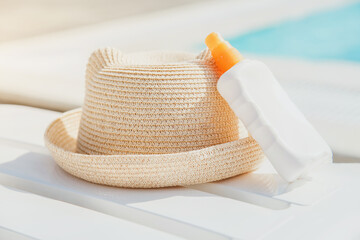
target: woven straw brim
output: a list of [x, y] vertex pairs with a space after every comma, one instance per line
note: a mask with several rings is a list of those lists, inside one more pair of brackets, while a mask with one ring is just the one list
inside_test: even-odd
[[252, 137], [247, 137], [227, 143], [212, 146], [197, 150], [170, 154], [132, 155], [91, 155], [76, 153], [76, 145], [81, 115], [81, 109], [77, 109], [66, 113], [51, 123], [45, 133], [45, 143], [59, 166], [69, 173], [75, 176], [93, 183], [101, 184], [120, 187], [137, 188], [152, 188], [189, 185], [215, 181], [231, 177], [254, 170], [260, 163], [264, 157], [263, 153], [260, 147]]

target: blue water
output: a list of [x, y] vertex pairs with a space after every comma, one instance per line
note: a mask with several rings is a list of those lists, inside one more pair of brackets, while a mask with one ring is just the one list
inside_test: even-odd
[[244, 53], [249, 53], [274, 56], [294, 57], [307, 59], [330, 60], [343, 60], [360, 62], [360, 2], [313, 14], [300, 19], [287, 20], [287, 21], [261, 29], [256, 30], [228, 39], [232, 45]]

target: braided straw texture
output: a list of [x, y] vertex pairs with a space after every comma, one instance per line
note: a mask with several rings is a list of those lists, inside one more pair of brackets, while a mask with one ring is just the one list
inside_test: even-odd
[[205, 51], [195, 58], [192, 54], [176, 53], [155, 53], [123, 55], [117, 49], [99, 49], [91, 55], [86, 74], [86, 93], [83, 108], [65, 114], [50, 125], [45, 134], [45, 142], [57, 162], [63, 169], [76, 176], [91, 182], [115, 186], [137, 188], [149, 188], [195, 184], [219, 180], [254, 170], [263, 158], [263, 152], [253, 138], [248, 137], [246, 130], [236, 117], [228, 105], [215, 89], [218, 76], [209, 52]]

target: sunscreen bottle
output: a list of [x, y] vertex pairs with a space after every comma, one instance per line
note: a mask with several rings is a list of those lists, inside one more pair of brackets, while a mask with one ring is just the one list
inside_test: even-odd
[[290, 99], [267, 66], [259, 61], [244, 59], [238, 51], [216, 33], [211, 33], [205, 40], [206, 44], [210, 50], [213, 57], [218, 68], [222, 74], [218, 81], [217, 86], [218, 91], [227, 102], [239, 119], [243, 122], [249, 133], [259, 144], [267, 157], [281, 177], [290, 182], [306, 175], [316, 166], [327, 162], [332, 163], [332, 152], [330, 148], [327, 144]]

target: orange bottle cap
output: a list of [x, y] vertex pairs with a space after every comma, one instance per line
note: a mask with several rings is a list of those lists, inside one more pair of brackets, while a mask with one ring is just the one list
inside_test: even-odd
[[222, 74], [228, 70], [243, 59], [242, 55], [233, 47], [226, 41], [222, 38], [220, 34], [213, 32], [206, 37], [205, 42], [208, 47], [209, 48], [217, 66]]

